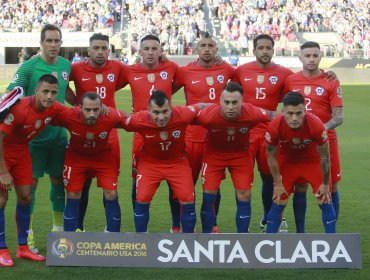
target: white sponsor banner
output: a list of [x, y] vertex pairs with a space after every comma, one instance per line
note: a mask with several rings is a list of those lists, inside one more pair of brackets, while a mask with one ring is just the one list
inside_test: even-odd
[[46, 265], [51, 266], [98, 266], [121, 267], [212, 268], [257, 268], [261, 269], [272, 268], [341, 268], [362, 269], [362, 263], [360, 234], [222, 234], [147, 234], [125, 233], [84, 233], [50, 232], [48, 237], [47, 258]]

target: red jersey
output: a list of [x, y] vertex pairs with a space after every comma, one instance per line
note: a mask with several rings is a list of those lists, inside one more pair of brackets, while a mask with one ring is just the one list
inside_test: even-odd
[[139, 133], [144, 139], [143, 152], [143, 156], [148, 155], [157, 160], [165, 160], [170, 161], [181, 158], [185, 153], [185, 143], [184, 139], [186, 126], [194, 120], [200, 109], [196, 106], [178, 106], [173, 108], [171, 118], [166, 127], [159, 128], [153, 121], [147, 110], [135, 113], [124, 122], [122, 122], [122, 127], [128, 131], [134, 131]]
[[292, 75], [286, 79], [284, 89], [284, 94], [291, 91], [296, 91], [301, 93], [305, 98], [306, 110], [314, 114], [320, 118], [323, 123], [327, 123], [332, 117], [332, 108], [337, 107], [343, 107], [342, 93], [339, 81], [328, 81], [326, 75], [323, 71], [321, 75], [315, 78], [308, 78], [304, 76], [302, 71], [301, 71], [293, 75]]
[[[199, 65], [198, 61], [192, 61], [188, 65], [180, 67], [175, 78], [175, 84], [179, 86], [184, 86], [184, 91], [187, 105], [191, 105], [199, 103], [219, 103], [220, 96], [225, 86], [234, 73], [235, 69], [230, 64], [226, 63], [219, 65], [215, 65], [209, 68], [204, 68]], [[191, 125], [187, 128], [186, 135], [186, 140], [193, 142], [204, 142], [205, 140], [206, 129], [200, 126], [195, 126]]]
[[215, 104], [202, 110], [196, 118], [196, 122], [208, 129], [206, 140], [206, 150], [213, 150], [217, 152], [231, 152], [247, 150], [249, 145], [249, 129], [260, 122], [268, 122], [269, 118], [265, 110], [249, 104], [242, 104], [241, 113], [240, 118], [234, 121], [229, 121], [224, 118], [221, 106]]
[[161, 62], [155, 69], [146, 69], [142, 63], [136, 64], [129, 66], [128, 73], [126, 74], [128, 83], [130, 84], [132, 95], [133, 108], [134, 112], [138, 112], [141, 110], [146, 110], [148, 107], [148, 102], [151, 95], [154, 90], [162, 90], [167, 96], [171, 101], [172, 91], [172, 83], [178, 67], [176, 63], [169, 61], [165, 62]]
[[323, 123], [314, 115], [307, 112], [302, 125], [298, 130], [291, 129], [286, 122], [283, 115], [276, 116], [269, 124], [265, 137], [266, 143], [275, 146], [279, 145], [279, 155], [283, 160], [287, 160], [290, 162], [315, 161], [320, 159], [318, 152], [317, 154], [316, 146], [324, 144], [327, 140], [327, 133]]
[[35, 105], [35, 95], [21, 98], [19, 102], [11, 108], [9, 112], [2, 123], [0, 123], [0, 130], [4, 132], [7, 136], [4, 141], [4, 145], [11, 145], [12, 148], [22, 147], [29, 142], [36, 136], [62, 111], [67, 109], [57, 101], [49, 108], [42, 112], [36, 110]]
[[104, 66], [100, 68], [93, 67], [88, 63], [82, 61], [77, 63], [72, 64], [72, 70], [70, 78], [70, 81], [74, 81], [75, 87], [76, 88], [77, 104], [80, 104], [82, 95], [87, 92], [96, 92], [101, 97], [104, 104], [111, 107], [116, 107], [114, 96], [115, 92], [124, 87], [127, 83], [126, 78], [127, 67], [119, 61], [112, 60], [108, 60]]
[[91, 126], [85, 124], [83, 118], [80, 106], [61, 112], [55, 120], [51, 124], [65, 127], [69, 130], [71, 135], [69, 148], [78, 153], [86, 155], [94, 155], [111, 149], [111, 144], [108, 140], [111, 130], [118, 125], [126, 117], [121, 113], [113, 108], [110, 108], [109, 114], [105, 116], [100, 116], [95, 125]]
[[[266, 69], [260, 67], [253, 61], [240, 66], [236, 69], [233, 80], [243, 87], [243, 102], [251, 104], [268, 110], [275, 111], [277, 108], [278, 104], [282, 99], [282, 91], [285, 79], [294, 73], [290, 70], [277, 64], [273, 63]], [[261, 123], [253, 130], [256, 132], [264, 132], [267, 127], [268, 123]]]

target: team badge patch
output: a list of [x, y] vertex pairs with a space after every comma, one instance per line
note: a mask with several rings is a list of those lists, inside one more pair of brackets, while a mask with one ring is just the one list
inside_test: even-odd
[[235, 134], [235, 128], [227, 128], [227, 134], [230, 135], [230, 136]]
[[325, 90], [323, 90], [325, 89], [321, 87], [317, 87], [315, 90], [317, 96], [322, 96], [323, 95]]
[[47, 125], [50, 123], [51, 119], [50, 117], [47, 117], [44, 122], [46, 126]]
[[147, 78], [150, 83], [154, 83], [155, 81], [155, 77], [154, 73], [151, 73], [147, 75]]
[[4, 122], [6, 125], [11, 125], [11, 124], [14, 120], [14, 115], [10, 113], [11, 114], [9, 114], [5, 117]]
[[63, 70], [62, 75], [63, 80], [68, 81], [69, 80], [69, 76], [67, 71], [64, 71]]
[[103, 139], [107, 138], [108, 133], [105, 131], [103, 133], [102, 131], [99, 135], [100, 138]]
[[239, 132], [240, 130], [240, 133], [244, 134], [248, 132], [249, 129], [247, 128], [240, 128]]
[[107, 76], [108, 81], [112, 83], [113, 83], [115, 79], [115, 75], [113, 73], [109, 73]]
[[41, 127], [41, 120], [37, 120], [35, 123], [35, 128], [37, 129]]
[[167, 140], [168, 138], [168, 133], [165, 131], [161, 131], [160, 134], [160, 138], [163, 140]]
[[96, 74], [96, 82], [100, 84], [103, 82], [103, 75], [101, 74]]
[[89, 140], [93, 140], [94, 138], [94, 133], [89, 132], [87, 133], [86, 134], [86, 139]]
[[160, 71], [160, 76], [162, 79], [163, 80], [167, 80], [168, 78], [168, 73], [166, 71], [162, 71], [161, 73]]
[[261, 84], [264, 82], [264, 76], [262, 75], [258, 75], [257, 77], [257, 81], [260, 85]]
[[292, 141], [294, 145], [299, 145], [301, 142], [300, 138], [293, 138]]
[[174, 131], [172, 132], [172, 136], [177, 139], [181, 136], [181, 131], [179, 130]]
[[304, 93], [305, 95], [309, 95], [311, 92], [311, 86], [305, 86], [304, 89]]
[[206, 77], [206, 81], [209, 86], [212, 86], [214, 84], [214, 80], [213, 77]]
[[269, 78], [269, 82], [274, 85], [276, 85], [278, 82], [278, 77], [276, 76], [270, 76]]
[[217, 81], [222, 84], [224, 83], [224, 79], [225, 80], [223, 75], [218, 75], [217, 77]]

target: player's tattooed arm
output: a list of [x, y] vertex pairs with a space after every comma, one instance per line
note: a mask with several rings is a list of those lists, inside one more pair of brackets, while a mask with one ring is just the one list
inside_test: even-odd
[[317, 150], [320, 156], [320, 160], [322, 172], [323, 180], [323, 184], [329, 185], [330, 181], [330, 160], [329, 143], [327, 142], [321, 145], [317, 145]]
[[68, 86], [66, 90], [65, 97], [65, 99], [70, 105], [75, 106], [77, 102], [75, 93], [74, 93], [72, 89]]
[[4, 148], [3, 141], [4, 139], [7, 135], [1, 131], [0, 132], [0, 174], [1, 172], [0, 181], [0, 190], [1, 188], [4, 190], [11, 190], [13, 185], [13, 179], [8, 170], [5, 163], [4, 152]]
[[343, 122], [344, 116], [343, 111], [343, 107], [334, 107], [332, 110], [332, 118], [326, 123], [325, 124], [325, 128], [328, 130], [332, 129], [342, 124]]

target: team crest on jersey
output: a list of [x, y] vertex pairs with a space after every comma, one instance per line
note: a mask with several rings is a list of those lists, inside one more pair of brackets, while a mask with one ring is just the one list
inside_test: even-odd
[[69, 77], [67, 76], [69, 76], [67, 71], [63, 71], [62, 74], [62, 79], [66, 81], [70, 80], [69, 79]]
[[103, 82], [103, 75], [101, 74], [96, 74], [96, 82], [100, 84]]
[[108, 81], [111, 81], [109, 82], [113, 83], [115, 79], [115, 75], [113, 73], [109, 73], [107, 76]]
[[222, 84], [223, 84], [225, 79], [223, 75], [218, 75], [217, 77], [217, 81]]
[[214, 84], [214, 80], [213, 77], [206, 77], [206, 81], [209, 86], [212, 86]]
[[312, 141], [311, 139], [304, 139], [303, 142], [306, 146], [307, 145], [313, 142]]
[[50, 117], [47, 117], [44, 122], [46, 126], [47, 125], [50, 123], [51, 119]]
[[305, 86], [304, 89], [304, 93], [305, 95], [309, 95], [311, 92], [311, 86]]
[[292, 141], [294, 145], [299, 145], [301, 142], [300, 138], [293, 138]]
[[276, 85], [278, 82], [278, 77], [276, 76], [270, 76], [269, 78], [269, 82], [274, 85]]
[[160, 134], [160, 138], [163, 140], [167, 140], [168, 138], [168, 133], [165, 131], [161, 131]]
[[14, 120], [14, 115], [10, 113], [5, 117], [4, 122], [6, 125], [11, 125], [11, 124]]
[[37, 120], [35, 123], [35, 125], [34, 125], [36, 129], [40, 128], [41, 126], [41, 120]]
[[317, 96], [322, 96], [323, 95], [325, 90], [323, 90], [325, 89], [321, 87], [317, 87], [315, 90]]
[[231, 136], [235, 134], [235, 128], [227, 128], [227, 134]]
[[172, 136], [177, 139], [181, 136], [181, 131], [179, 130], [174, 131], [172, 132]]
[[248, 132], [249, 129], [247, 128], [241, 128], [239, 129], [240, 133], [244, 134]]
[[265, 139], [269, 142], [271, 142], [272, 141], [271, 136], [268, 132], [266, 132], [265, 137]]
[[262, 75], [258, 75], [257, 77], [257, 81], [260, 85], [261, 84], [264, 82], [264, 76]]
[[94, 138], [94, 134], [95, 133], [90, 132], [86, 133], [86, 139], [89, 140], [93, 140]]
[[58, 79], [58, 73], [56, 72], [51, 72], [51, 76], [52, 75], [56, 78]]
[[168, 73], [166, 71], [162, 71], [161, 73], [160, 71], [160, 76], [162, 79], [163, 80], [167, 80], [168, 78]]
[[100, 138], [103, 139], [107, 138], [108, 133], [105, 131], [103, 133], [102, 131], [99, 135]]
[[147, 78], [150, 83], [154, 83], [155, 81], [155, 74], [153, 73], [151, 73], [147, 75]]
[[338, 87], [337, 90], [337, 96], [340, 98], [342, 98], [342, 94], [343, 96], [342, 92], [341, 87]]

